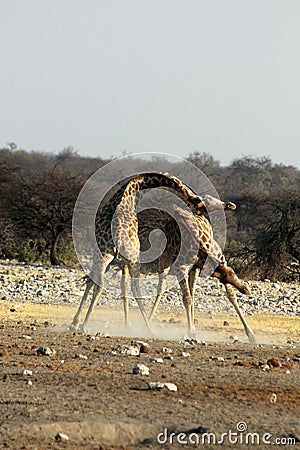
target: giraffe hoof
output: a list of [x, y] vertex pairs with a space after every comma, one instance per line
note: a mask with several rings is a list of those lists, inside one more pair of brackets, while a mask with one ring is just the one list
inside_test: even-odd
[[73, 333], [77, 331], [78, 329], [78, 325], [72, 324], [70, 324], [68, 328], [68, 331], [73, 332]]
[[188, 337], [194, 339], [192, 338], [196, 338], [196, 330], [194, 329], [190, 330], [188, 330]]
[[258, 343], [256, 342], [256, 338], [254, 334], [248, 334], [249, 343], [254, 344]]
[[86, 327], [83, 323], [82, 325], [80, 325], [77, 331], [83, 334], [88, 334], [88, 332]]

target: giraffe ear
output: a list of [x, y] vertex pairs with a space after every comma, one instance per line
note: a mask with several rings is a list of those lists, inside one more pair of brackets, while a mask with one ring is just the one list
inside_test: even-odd
[[194, 244], [198, 250], [200, 244], [199, 241], [199, 237], [198, 224], [196, 219], [193, 213], [182, 208], [177, 205], [174, 205], [175, 219], [181, 230], [181, 233], [187, 233], [187, 236], [190, 242], [191, 239], [193, 246]]

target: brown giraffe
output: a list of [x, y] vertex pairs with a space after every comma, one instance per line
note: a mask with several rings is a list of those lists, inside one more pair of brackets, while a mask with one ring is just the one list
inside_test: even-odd
[[[172, 263], [172, 257], [179, 252], [178, 247], [181, 243], [180, 231], [175, 220], [169, 221], [170, 215], [164, 211], [156, 209], [147, 209], [138, 214], [138, 235], [141, 245], [141, 250], [146, 252], [149, 245], [148, 237], [153, 229], [160, 229], [169, 222], [169, 227], [166, 227], [165, 231], [169, 237], [169, 242], [165, 258]], [[190, 234], [189, 227], [194, 227], [194, 231], [191, 236], [193, 238], [188, 237], [186, 244], [189, 244], [191, 240], [195, 241], [197, 252], [203, 252], [207, 256], [211, 247], [212, 235], [212, 230], [210, 222], [201, 216], [207, 215], [207, 211], [212, 211], [228, 209], [231, 210], [235, 209], [235, 205], [231, 202], [225, 203], [208, 195], [202, 198], [202, 204], [198, 204], [196, 217], [200, 214], [198, 222], [194, 223], [193, 218], [193, 214], [187, 215], [182, 222], [184, 224], [183, 231], [188, 231]], [[125, 324], [128, 325], [128, 287], [129, 269], [128, 264], [123, 263], [123, 269], [121, 282], [121, 286], [125, 316]], [[191, 332], [193, 320], [191, 314], [193, 314], [193, 309], [187, 303], [184, 296], [184, 303], [186, 310], [189, 326]], [[185, 271], [181, 272], [183, 278], [186, 276], [191, 266], [191, 262], [196, 255], [191, 255], [188, 259], [185, 253], [184, 265], [185, 263]], [[92, 280], [88, 278], [85, 294], [82, 303], [83, 304], [87, 296], [89, 291], [94, 284]], [[153, 271], [153, 262], [150, 264], [142, 265], [145, 273]], [[162, 282], [163, 278], [161, 275], [159, 288], [162, 292], [158, 294], [156, 305], [159, 300], [163, 292]], [[181, 208], [180, 208], [180, 214], [189, 214]], [[199, 241], [198, 243], [196, 233], [199, 232]], [[173, 223], [174, 229], [170, 227]], [[173, 239], [173, 245], [170, 244]], [[166, 263], [164, 270], [168, 265]], [[178, 230], [179, 234], [175, 234]], [[179, 207], [174, 206], [175, 209]], [[159, 260], [162, 262], [163, 258]]]
[[104, 206], [98, 209], [95, 221], [95, 232], [97, 248], [94, 253], [92, 269], [87, 281], [85, 291], [77, 312], [71, 324], [71, 329], [77, 329], [79, 323], [81, 310], [86, 300], [91, 287], [94, 286], [92, 299], [82, 326], [84, 332], [96, 301], [103, 289], [105, 271], [110, 262], [119, 255], [127, 268], [132, 279], [131, 288], [149, 330], [150, 324], [140, 298], [138, 278], [140, 266], [139, 262], [140, 244], [138, 236], [138, 222], [136, 209], [137, 195], [144, 190], [164, 187], [173, 192], [196, 214], [201, 214], [204, 206], [203, 199], [179, 179], [169, 174], [150, 172], [152, 173], [142, 173], [124, 182]]
[[[199, 215], [194, 215], [176, 206], [174, 207], [178, 214], [177, 217], [167, 221], [164, 227], [165, 234], [167, 238], [167, 244], [165, 249], [158, 261], [159, 283], [156, 299], [149, 317], [149, 322], [154, 315], [159, 302], [165, 290], [165, 280], [170, 268], [177, 276], [183, 295], [183, 301], [187, 314], [189, 334], [195, 334], [194, 319], [194, 299], [196, 280], [200, 271], [207, 260], [208, 265], [206, 273], [211, 276], [216, 278], [225, 285], [226, 293], [229, 300], [234, 307], [243, 324], [247, 336], [251, 343], [255, 343], [255, 336], [242, 313], [238, 305], [235, 292], [231, 286], [235, 286], [241, 293], [249, 295], [250, 292], [247, 286], [240, 281], [233, 269], [227, 266], [226, 260], [221, 248], [217, 242], [213, 239], [213, 233], [209, 220], [205, 214]], [[196, 239], [199, 244], [199, 251], [195, 262], [191, 269], [190, 263], [190, 259], [186, 257], [188, 253], [180, 251], [182, 243], [181, 234], [179, 226], [180, 222], [189, 235], [191, 240]], [[125, 315], [126, 320], [128, 313], [128, 285], [126, 285], [126, 269], [123, 267], [123, 273], [122, 286]], [[236, 209], [232, 203], [225, 204], [211, 197], [209, 207], [211, 211], [222, 208], [227, 209]], [[145, 216], [140, 219], [142, 227], [147, 228], [147, 216], [153, 216], [153, 212], [144, 211]], [[141, 245], [143, 245], [144, 234], [140, 232]], [[180, 259], [176, 261], [178, 254]]]

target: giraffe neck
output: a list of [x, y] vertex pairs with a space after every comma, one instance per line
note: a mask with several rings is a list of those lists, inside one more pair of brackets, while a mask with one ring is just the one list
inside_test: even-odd
[[214, 240], [213, 239], [209, 254], [209, 256], [218, 262], [219, 264], [226, 265], [226, 260], [222, 250], [219, 244]]
[[169, 174], [160, 173], [152, 172], [140, 174], [130, 180], [125, 187], [122, 196], [124, 198], [135, 194], [139, 191], [163, 187], [169, 190], [175, 191], [177, 195], [189, 205], [193, 206], [199, 202], [200, 198], [190, 187], [186, 185], [180, 180], [174, 176]]

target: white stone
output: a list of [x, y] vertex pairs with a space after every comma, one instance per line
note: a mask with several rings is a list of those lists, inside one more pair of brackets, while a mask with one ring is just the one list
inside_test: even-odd
[[69, 439], [69, 438], [66, 434], [62, 433], [57, 433], [55, 437], [55, 440], [60, 442], [61, 441], [68, 441]]
[[149, 369], [146, 365], [142, 364], [137, 364], [133, 369], [133, 373], [136, 374], [148, 376], [149, 374]]
[[163, 364], [164, 362], [165, 361], [161, 358], [152, 358], [151, 357], [150, 362]]
[[124, 348], [124, 353], [131, 356], [139, 356], [140, 354], [140, 349], [138, 347], [132, 346], [123, 346]]
[[177, 386], [173, 383], [151, 382], [148, 385], [149, 389], [154, 390], [158, 390], [166, 388], [167, 389], [171, 391], [177, 392], [176, 391], [178, 390]]
[[76, 353], [74, 354], [74, 358], [77, 358], [87, 360], [88, 358], [87, 356], [82, 354]]
[[165, 382], [163, 387], [166, 388], [171, 391], [177, 392], [178, 388], [177, 387], [174, 383], [167, 382], [166, 384]]
[[56, 351], [51, 349], [48, 347], [42, 347], [42, 346], [38, 348], [37, 353], [39, 355], [48, 356], [52, 356], [56, 355]]

